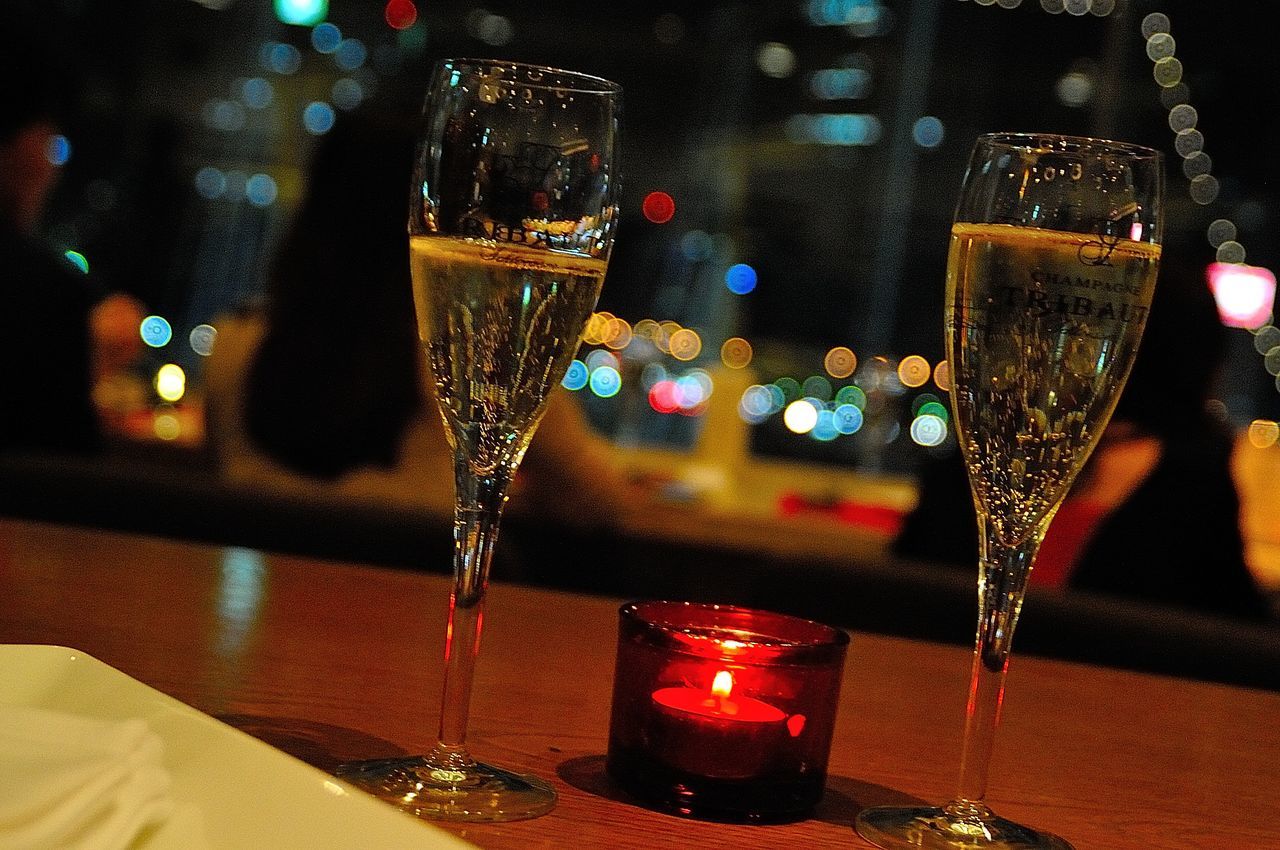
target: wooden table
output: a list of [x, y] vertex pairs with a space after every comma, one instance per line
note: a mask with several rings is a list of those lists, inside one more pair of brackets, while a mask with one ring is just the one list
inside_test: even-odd
[[[57, 643], [76, 647], [171, 695], [324, 768], [343, 760], [423, 749], [433, 741], [448, 583], [440, 577], [0, 519], [0, 643]], [[544, 818], [515, 824], [449, 827], [483, 848], [854, 848], [866, 846], [850, 829], [858, 806], [921, 799], [940, 802], [953, 790], [969, 659], [963, 649], [857, 633], [850, 648], [826, 798], [811, 820], [780, 826], [722, 825], [678, 818], [636, 807], [611, 790], [603, 775], [618, 601], [511, 586], [493, 587], [471, 718], [471, 746], [479, 756], [550, 778], [561, 795], [559, 806]], [[991, 805], [1006, 817], [1053, 829], [1081, 849], [1280, 847], [1275, 818], [1280, 798], [1280, 695], [1023, 657], [1015, 659], [992, 771]]]

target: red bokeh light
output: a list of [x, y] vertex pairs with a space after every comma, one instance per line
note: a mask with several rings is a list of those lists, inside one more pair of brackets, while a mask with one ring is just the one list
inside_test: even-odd
[[648, 398], [651, 406], [657, 412], [666, 414], [676, 412], [680, 406], [675, 382], [667, 380], [656, 382], [650, 390]]
[[408, 29], [417, 21], [418, 12], [413, 0], [389, 0], [385, 7], [384, 16], [387, 23], [392, 27], [398, 30]]
[[642, 205], [642, 212], [647, 219], [656, 224], [662, 224], [671, 220], [675, 212], [675, 202], [669, 194], [661, 191], [655, 191], [648, 194], [644, 199]]

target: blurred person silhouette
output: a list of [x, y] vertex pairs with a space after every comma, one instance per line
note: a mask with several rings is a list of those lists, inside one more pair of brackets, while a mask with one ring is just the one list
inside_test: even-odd
[[56, 183], [60, 159], [59, 121], [65, 88], [47, 30], [22, 4], [7, 4], [0, 11], [0, 51], [6, 58], [6, 72], [0, 75], [0, 358], [6, 365], [0, 383], [0, 451], [16, 449], [86, 452], [102, 447], [99, 421], [92, 400], [92, 389], [97, 378], [124, 367], [142, 348], [137, 329], [143, 313], [133, 297], [108, 293], [41, 242], [38, 234], [46, 203]]
[[[265, 303], [216, 320], [217, 338], [205, 380], [211, 434], [222, 473], [230, 480], [259, 483], [299, 493], [312, 492], [320, 481], [344, 496], [427, 508], [436, 514], [453, 516], [453, 459], [417, 333], [410, 281], [406, 217], [413, 148], [412, 129], [372, 111], [344, 114], [319, 144], [310, 170], [307, 192], [272, 264]], [[608, 444], [592, 430], [568, 392], [557, 387], [513, 487], [512, 510], [588, 526], [610, 525], [626, 507], [628, 484], [614, 466]]]
[[[1192, 253], [1166, 245], [1150, 316], [1135, 364], [1109, 426], [1048, 530], [1030, 579], [1032, 586], [1065, 587], [1247, 619], [1269, 619], [1270, 608], [1245, 562], [1238, 495], [1230, 470], [1232, 435], [1207, 407], [1228, 340], [1202, 271], [1182, 259]], [[976, 517], [959, 449], [927, 464], [919, 480], [919, 500], [894, 542], [895, 555], [974, 568], [977, 557]]]

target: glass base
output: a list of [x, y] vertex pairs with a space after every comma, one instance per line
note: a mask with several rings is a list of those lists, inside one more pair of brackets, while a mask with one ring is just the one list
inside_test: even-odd
[[1059, 837], [1016, 824], [996, 816], [986, 807], [968, 803], [954, 803], [944, 807], [876, 807], [863, 810], [857, 817], [856, 829], [859, 835], [876, 846], [888, 850], [907, 848], [914, 850], [1072, 850], [1071, 845]]
[[499, 822], [529, 819], [549, 812], [556, 804], [556, 793], [550, 785], [533, 776], [515, 774], [490, 765], [475, 763], [461, 769], [442, 769], [431, 766], [424, 757], [417, 756], [365, 761], [343, 765], [334, 772], [338, 777], [408, 813], [424, 819], [471, 822]]

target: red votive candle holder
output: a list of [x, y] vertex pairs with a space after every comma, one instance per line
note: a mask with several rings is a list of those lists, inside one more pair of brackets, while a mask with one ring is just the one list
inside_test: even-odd
[[684, 602], [630, 602], [620, 609], [619, 637], [606, 770], [615, 782], [638, 798], [679, 814], [721, 820], [775, 822], [802, 818], [822, 797], [848, 638], [843, 631], [808, 620], [738, 607]]

